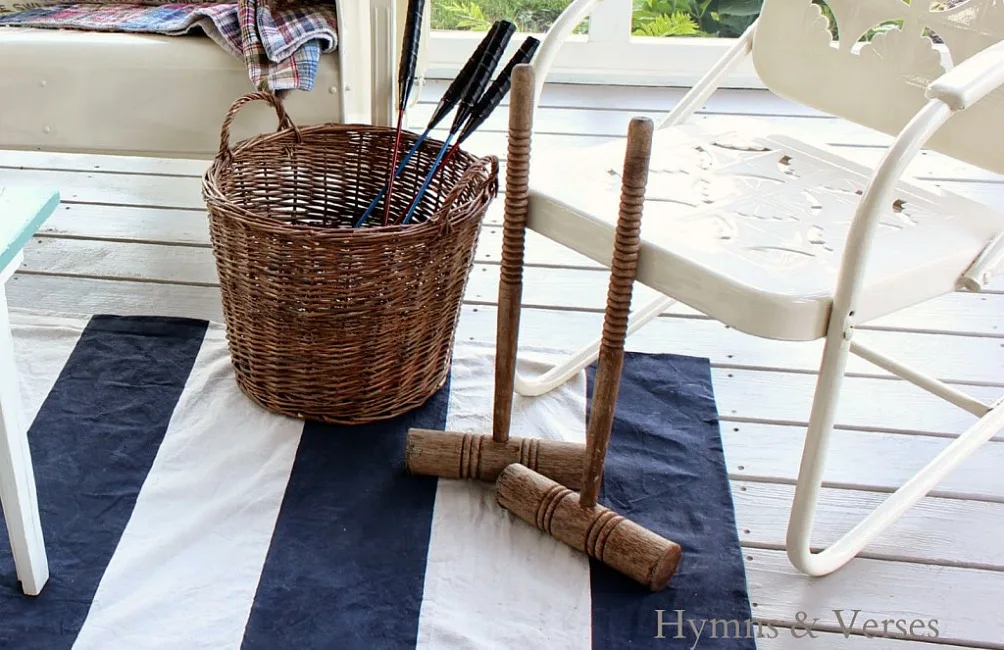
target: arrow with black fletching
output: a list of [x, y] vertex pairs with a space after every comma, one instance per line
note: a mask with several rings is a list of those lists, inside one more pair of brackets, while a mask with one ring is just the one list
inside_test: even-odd
[[[478, 63], [489, 44], [505, 27], [506, 21], [497, 21], [490, 29], [482, 39], [469, 59], [442, 96], [425, 130], [412, 146], [394, 171], [394, 177], [399, 176], [431, 132], [459, 102], [465, 90], [469, 85]], [[367, 209], [355, 223], [355, 227], [363, 226], [380, 201], [388, 192], [388, 182], [371, 202]], [[388, 197], [387, 204], [391, 203]]]
[[424, 8], [425, 0], [409, 0], [407, 12], [401, 58], [398, 74], [398, 93], [399, 99], [396, 132], [392, 155], [392, 159], [388, 173], [387, 189], [385, 206], [382, 225], [387, 225], [389, 218], [394, 179], [397, 175], [396, 170], [404, 117], [407, 104], [413, 88], [418, 52], [421, 36], [421, 18]]
[[462, 144], [476, 129], [480, 127], [500, 104], [502, 100], [509, 92], [511, 85], [511, 77], [516, 66], [525, 63], [530, 63], [540, 43], [538, 39], [528, 36], [488, 89], [481, 97], [473, 109], [457, 140], [443, 159], [438, 169], [442, 169], [450, 160]]
[[515, 30], [515, 26], [509, 21], [501, 21], [505, 25], [489, 44], [475, 70], [471, 82], [458, 103], [453, 123], [445, 140], [424, 181], [400, 223], [408, 223], [432, 180], [454, 137], [458, 135], [465, 122], [472, 114], [475, 106], [491, 80], [493, 73]]

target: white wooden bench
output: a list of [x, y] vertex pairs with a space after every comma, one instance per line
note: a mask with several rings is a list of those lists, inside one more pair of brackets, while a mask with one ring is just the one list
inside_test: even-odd
[[[217, 151], [220, 125], [232, 101], [253, 89], [243, 63], [203, 35], [181, 37], [126, 33], [110, 33], [0, 27], [0, 148], [202, 158], [210, 157]], [[337, 0], [339, 40], [335, 51], [322, 56], [312, 91], [294, 91], [287, 97], [287, 110], [298, 125], [326, 122], [391, 124], [394, 114], [397, 57], [407, 0]], [[274, 115], [259, 107], [250, 107], [234, 127], [235, 139], [275, 129]]]

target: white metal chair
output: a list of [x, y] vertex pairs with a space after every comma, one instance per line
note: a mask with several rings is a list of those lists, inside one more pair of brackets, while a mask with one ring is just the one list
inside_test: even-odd
[[[809, 575], [824, 575], [841, 567], [930, 490], [957, 465], [1004, 426], [1002, 400], [988, 405], [865, 345], [855, 335], [855, 326], [963, 287], [977, 292], [1004, 264], [1004, 216], [979, 203], [905, 183], [900, 178], [917, 151], [926, 147], [995, 172], [1004, 172], [1004, 89], [1004, 5], [998, 0], [969, 0], [944, 11], [900, 0], [827, 0], [843, 40], [831, 41], [828, 20], [812, 0], [765, 0], [759, 20], [669, 114], [656, 133], [643, 221], [638, 280], [665, 295], [632, 313], [630, 331], [635, 331], [677, 300], [741, 331], [767, 338], [802, 341], [826, 339], [788, 528], [787, 551], [792, 564]], [[810, 551], [810, 538], [827, 448], [849, 352], [855, 354], [976, 415], [980, 419], [843, 538], [819, 554]], [[531, 165], [528, 227], [608, 267], [612, 251], [623, 140], [587, 152], [535, 151]], [[867, 168], [754, 123], [717, 129], [689, 119], [747, 54], [767, 87], [777, 95], [895, 136], [876, 169]], [[555, 53], [572, 28], [587, 15], [597, 0], [575, 0], [543, 41], [534, 66], [538, 98]], [[516, 390], [525, 395], [540, 395], [565, 381], [597, 358], [597, 345], [588, 346], [540, 377], [517, 377]], [[857, 37], [879, 23], [902, 18], [905, 26], [860, 45]], [[941, 49], [923, 34], [927, 26], [948, 46]]]

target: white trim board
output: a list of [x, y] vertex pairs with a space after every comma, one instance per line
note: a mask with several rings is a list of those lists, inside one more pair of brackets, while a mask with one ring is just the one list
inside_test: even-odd
[[[589, 84], [621, 86], [658, 86], [691, 88], [736, 43], [735, 38], [681, 37], [660, 38], [631, 36], [628, 41], [591, 40], [586, 34], [573, 34], [567, 38], [557, 56], [547, 79], [549, 83]], [[483, 36], [483, 32], [435, 30], [429, 32], [427, 65], [423, 76], [427, 79], [453, 79]], [[720, 88], [757, 89], [766, 88], [756, 71], [751, 57], [746, 57], [721, 84]], [[502, 61], [511, 57], [528, 34], [516, 33], [512, 39]], [[953, 67], [948, 49], [941, 44], [935, 46], [946, 69]], [[866, 44], [858, 43], [852, 49], [857, 51]], [[539, 39], [544, 34], [532, 34]]]
[[[571, 35], [563, 45], [548, 76], [548, 82], [615, 85], [691, 87], [731, 47], [736, 39], [679, 37], [671, 38], [631, 37], [630, 42], [590, 42], [585, 35]], [[428, 65], [423, 76], [427, 79], [453, 79], [485, 34], [477, 32], [435, 30], [430, 33], [428, 44]], [[747, 58], [721, 85], [726, 88], [764, 88], [752, 65], [752, 60]], [[508, 60], [528, 34], [515, 34], [502, 60]]]

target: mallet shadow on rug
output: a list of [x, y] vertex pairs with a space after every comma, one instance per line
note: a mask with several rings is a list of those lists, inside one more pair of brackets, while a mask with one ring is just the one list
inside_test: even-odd
[[640, 228], [653, 132], [652, 120], [637, 118], [630, 123], [622, 178], [621, 197], [592, 407], [586, 431], [586, 444], [536, 439], [509, 438], [522, 289], [523, 252], [527, 213], [529, 159], [533, 104], [533, 70], [528, 64], [514, 70], [510, 114], [503, 244], [500, 278], [492, 435], [410, 429], [405, 453], [408, 472], [445, 478], [494, 480], [498, 505], [542, 531], [614, 569], [656, 592], [667, 586], [683, 558], [681, 546], [597, 503], [611, 433], [623, 362], [628, 316], [640, 245]]

